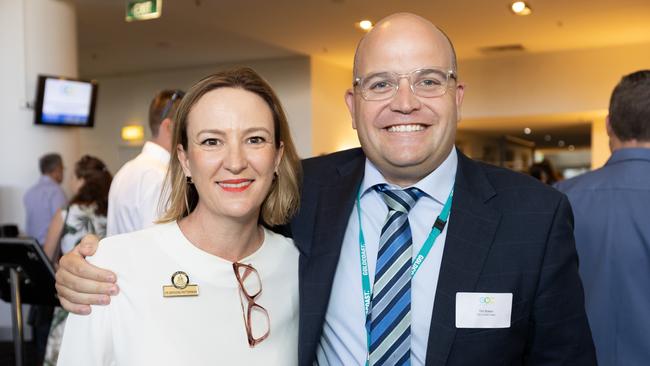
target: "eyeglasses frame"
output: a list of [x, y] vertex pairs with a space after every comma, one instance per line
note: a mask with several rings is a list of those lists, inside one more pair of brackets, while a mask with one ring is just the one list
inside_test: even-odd
[[[255, 302], [255, 298], [261, 294], [262, 290], [262, 285], [261, 278], [258, 271], [250, 265], [236, 262], [233, 262], [233, 267], [240, 291], [247, 300], [248, 303], [246, 312], [244, 310], [244, 306], [240, 296], [240, 303], [242, 307], [242, 313], [244, 320], [249, 345], [251, 349], [269, 337], [270, 331], [270, 317], [267, 310], [262, 306]], [[257, 308], [260, 309], [267, 319], [268, 325], [268, 329], [265, 334], [258, 338], [255, 338], [252, 333], [252, 324], [250, 321], [253, 308]], [[249, 294], [245, 287], [243, 282], [245, 278], [240, 277], [239, 270], [240, 266], [254, 274], [258, 277], [260, 285], [260, 290], [255, 294]]]
[[[399, 92], [399, 81], [403, 78], [408, 79], [411, 92], [416, 96], [426, 98], [438, 98], [444, 96], [449, 88], [449, 80], [452, 79], [457, 82], [458, 81], [456, 71], [452, 69], [448, 69], [435, 66], [427, 67], [417, 69], [407, 73], [397, 73], [388, 71], [386, 72], [378, 72], [367, 75], [363, 77], [355, 77], [352, 86], [354, 88], [359, 87], [366, 78], [383, 73], [389, 73], [395, 75], [398, 82], [393, 93], [389, 94], [385, 97], [378, 99], [368, 99], [363, 89], [361, 89], [361, 95], [364, 100], [369, 101], [381, 101], [391, 99]], [[443, 72], [446, 76], [446, 83], [445, 88], [442, 94], [432, 97], [424, 97], [417, 94], [414, 89], [414, 86], [411, 80], [411, 75], [424, 70], [434, 70]]]

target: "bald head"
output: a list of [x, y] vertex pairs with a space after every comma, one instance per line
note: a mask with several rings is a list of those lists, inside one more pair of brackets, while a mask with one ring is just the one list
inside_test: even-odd
[[411, 39], [418, 39], [430, 41], [430, 45], [439, 52], [447, 56], [445, 64], [427, 66], [435, 66], [448, 67], [452, 70], [457, 71], [457, 63], [455, 51], [452, 42], [444, 32], [426, 19], [411, 13], [397, 13], [388, 16], [379, 21], [358, 43], [354, 58], [353, 73], [354, 77], [360, 76], [360, 66], [364, 64], [369, 56], [369, 51], [388, 42], [392, 45], [399, 46], [404, 41]]
[[[345, 93], [345, 99], [352, 118], [352, 125], [356, 130], [364, 153], [388, 182], [404, 187], [414, 184], [436, 169], [449, 155], [453, 148], [465, 87], [455, 77], [456, 61], [452, 44], [444, 33], [424, 18], [409, 13], [398, 13], [381, 20], [359, 43], [355, 57], [354, 77], [370, 80], [370, 84], [356, 83]], [[443, 94], [429, 96], [420, 92], [423, 85], [433, 85], [436, 81], [445, 84]], [[382, 90], [387, 85], [392, 92], [387, 98], [367, 99], [363, 92], [373, 88]], [[434, 80], [433, 71], [445, 77]], [[418, 79], [422, 72], [426, 75], [422, 80]]]

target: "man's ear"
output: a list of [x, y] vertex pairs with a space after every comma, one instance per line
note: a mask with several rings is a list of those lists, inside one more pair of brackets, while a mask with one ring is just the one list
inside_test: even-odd
[[618, 149], [622, 146], [622, 142], [616, 134], [611, 125], [611, 123], [609, 115], [608, 115], [605, 120], [606, 124], [606, 130], [609, 138], [609, 142], [608, 142], [611, 153], [612, 152]]
[[348, 89], [345, 93], [344, 97], [346, 105], [347, 105], [351, 118], [353, 130], [357, 128], [355, 118], [355, 100], [354, 93], [353, 89]]
[[166, 118], [161, 122], [161, 126], [160, 127], [164, 129], [169, 135], [172, 135], [173, 133], [173, 122], [170, 118]]
[[614, 136], [615, 136], [613, 130], [611, 126], [609, 115], [608, 115], [605, 120], [606, 124], [606, 129], [607, 133], [610, 138]]
[[456, 87], [456, 91], [455, 95], [457, 112], [457, 121], [460, 121], [461, 117], [461, 108], [464, 98], [464, 92], [465, 84], [463, 83], [458, 83]]

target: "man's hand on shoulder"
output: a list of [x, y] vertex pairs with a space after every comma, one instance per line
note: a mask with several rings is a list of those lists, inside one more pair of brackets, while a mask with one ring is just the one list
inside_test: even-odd
[[116, 277], [113, 272], [96, 267], [86, 261], [84, 257], [93, 255], [97, 250], [99, 238], [93, 235], [87, 235], [82, 240], [73, 250], [63, 256], [59, 263], [59, 267], [56, 273], [56, 287], [61, 304], [67, 311], [81, 315], [91, 314], [91, 305], [105, 305], [110, 303], [110, 296], [118, 293], [119, 289], [116, 283]]

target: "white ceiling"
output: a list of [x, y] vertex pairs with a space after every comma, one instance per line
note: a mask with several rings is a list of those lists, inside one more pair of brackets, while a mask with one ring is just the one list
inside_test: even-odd
[[145, 70], [185, 67], [235, 61], [305, 55], [320, 57], [349, 68], [356, 43], [363, 33], [354, 27], [354, 23], [365, 18], [375, 21], [389, 14], [400, 11], [410, 11], [428, 18], [445, 30], [454, 42], [460, 59], [492, 57], [481, 52], [481, 48], [501, 45], [520, 44], [530, 53], [650, 42], [650, 0], [529, 0], [534, 14], [525, 17], [515, 16], [509, 12], [507, 0], [401, 0], [164, 0], [161, 19], [127, 23], [125, 19], [125, 0], [71, 0], [77, 6], [80, 62], [80, 74], [87, 77]]

